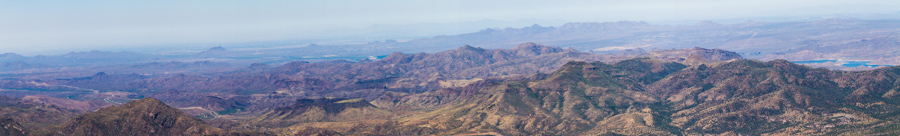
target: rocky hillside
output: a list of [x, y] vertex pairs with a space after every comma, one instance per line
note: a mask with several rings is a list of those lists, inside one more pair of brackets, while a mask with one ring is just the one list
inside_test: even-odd
[[151, 98], [143, 98], [143, 99], [131, 101], [123, 105], [114, 106], [102, 108], [96, 112], [86, 113], [78, 116], [73, 119], [66, 122], [60, 126], [60, 130], [54, 135], [223, 135], [232, 134], [237, 135], [237, 133], [230, 133], [224, 130], [217, 128], [208, 125], [198, 118], [187, 115], [177, 109], [170, 107], [158, 100]]
[[364, 119], [372, 119], [383, 118], [391, 116], [389, 112], [383, 109], [379, 109], [365, 100], [361, 99], [329, 98], [321, 98], [317, 99], [299, 99], [297, 102], [290, 106], [276, 108], [254, 119], [255, 124], [270, 126], [279, 126], [284, 127], [299, 123], [312, 122], [333, 122], [350, 121]]
[[624, 134], [641, 134], [672, 135], [667, 130], [660, 114], [652, 109], [662, 102], [655, 98], [644, 90], [643, 83], [658, 80], [664, 75], [685, 68], [682, 64], [645, 59], [625, 61], [611, 65], [600, 63], [570, 62], [544, 80], [500, 83], [483, 88], [479, 94], [459, 103], [421, 116], [416, 116], [406, 119], [408, 125], [423, 125], [438, 126], [436, 132], [440, 134], [458, 134], [494, 132], [511, 135], [562, 135], [597, 134], [609, 131], [627, 131], [632, 132]]
[[[263, 133], [241, 133], [234, 130], [258, 131], [282, 135], [804, 135], [900, 135], [900, 100], [900, 67], [888, 67], [865, 71], [836, 71], [799, 65], [784, 60], [764, 61], [741, 59], [736, 53], [712, 49], [661, 50], [629, 56], [643, 58], [627, 59], [610, 63], [603, 62], [567, 61], [559, 62], [559, 58], [576, 59], [590, 59], [598, 56], [533, 44], [524, 44], [509, 50], [488, 50], [467, 46], [455, 50], [433, 54], [395, 54], [376, 61], [349, 63], [345, 62], [293, 63], [278, 67], [263, 68], [265, 74], [239, 73], [213, 78], [186, 74], [162, 78], [145, 77], [137, 75], [117, 75], [99, 74], [86, 78], [59, 80], [45, 84], [30, 82], [6, 82], [2, 85], [29, 84], [46, 87], [54, 83], [73, 83], [66, 87], [81, 89], [104, 86], [73, 86], [78, 84], [120, 80], [102, 85], [150, 83], [175, 87], [203, 87], [218, 80], [237, 78], [226, 85], [252, 88], [256, 85], [273, 84], [273, 92], [244, 94], [238, 92], [216, 91], [212, 92], [169, 90], [150, 94], [174, 105], [213, 114], [209, 121], [228, 130], [219, 129], [153, 98], [145, 98], [83, 114], [62, 124], [57, 130], [40, 129], [28, 130], [35, 122], [65, 119], [69, 111], [11, 98], [4, 100], [6, 105], [0, 115], [11, 118], [13, 122], [0, 122], [9, 128], [3, 132], [36, 134], [113, 135], [134, 134], [143, 135], [252, 135]], [[104, 94], [117, 95], [118, 100], [140, 95], [135, 92], [101, 91], [91, 95], [100, 96]], [[485, 78], [480, 75], [504, 70], [534, 70], [532, 75], [503, 73]], [[562, 63], [557, 69], [544, 73], [540, 69], [555, 67], [556, 63]], [[350, 98], [319, 97], [324, 94], [346, 96]], [[60, 103], [30, 97], [33, 102]], [[237, 110], [241, 113], [224, 113]]]
[[30, 134], [28, 130], [17, 122], [10, 118], [0, 118], [0, 135], [9, 136], [26, 136]]
[[[850, 72], [813, 68], [780, 60], [765, 62], [753, 60], [735, 60], [711, 64], [688, 65], [662, 60], [644, 58], [627, 60], [610, 64], [603, 63], [569, 62], [556, 72], [521, 81], [480, 81], [469, 86], [478, 89], [451, 89], [433, 96], [461, 95], [462, 99], [449, 98], [444, 106], [422, 113], [396, 115], [391, 121], [349, 122], [339, 122], [350, 126], [338, 129], [311, 126], [305, 130], [344, 134], [429, 135], [488, 134], [517, 135], [890, 135], [900, 133], [894, 129], [900, 126], [896, 114], [900, 112], [900, 103], [894, 99], [900, 86], [900, 67], [891, 67], [868, 71]], [[417, 95], [408, 95], [405, 100], [442, 97], [422, 97], [408, 98]]]
[[58, 124], [62, 123], [76, 115], [76, 112], [58, 107], [53, 105], [46, 105], [32, 102], [20, 99], [3, 96], [0, 96], [0, 116], [3, 120], [4, 125], [6, 126], [7, 132], [31, 132], [31, 134], [41, 134], [49, 132], [51, 128]]
[[408, 118], [408, 125], [430, 124], [441, 130], [434, 132], [450, 134], [495, 132], [512, 135], [589, 135], [609, 133], [629, 135], [698, 135], [702, 134], [725, 135], [739, 134], [746, 135], [777, 134], [782, 135], [868, 135], [897, 134], [891, 129], [897, 126], [898, 101], [892, 99], [900, 84], [900, 68], [892, 67], [869, 71], [855, 72], [830, 71], [826, 69], [816, 69], [780, 60], [765, 62], [746, 60], [733, 61], [714, 66], [699, 65], [686, 68], [681, 64], [651, 63], [639, 63], [653, 60], [628, 60], [613, 64], [573, 62], [566, 65], [547, 79], [523, 82], [507, 82], [485, 87], [480, 93], [456, 105], [435, 111], [420, 117]]

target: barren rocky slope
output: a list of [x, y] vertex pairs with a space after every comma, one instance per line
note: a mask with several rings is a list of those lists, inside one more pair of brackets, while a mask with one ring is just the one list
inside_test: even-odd
[[158, 135], [162, 136], [179, 135], [263, 135], [265, 134], [248, 132], [244, 134], [235, 132], [231, 132], [210, 126], [198, 118], [187, 115], [177, 109], [170, 107], [158, 100], [151, 98], [143, 98], [120, 105], [102, 108], [96, 112], [86, 113], [79, 116], [60, 125], [60, 129], [52, 135]]
[[[471, 85], [480, 87], [474, 91], [464, 89], [452, 90], [469, 96], [440, 108], [423, 113], [399, 117], [392, 121], [370, 122], [340, 122], [355, 125], [329, 131], [345, 134], [359, 134], [366, 133], [383, 134], [442, 135], [465, 134], [544, 135], [587, 135], [610, 134], [635, 135], [854, 135], [874, 135], [897, 134], [892, 128], [896, 128], [899, 120], [895, 117], [900, 110], [897, 100], [892, 99], [900, 85], [896, 79], [900, 77], [900, 68], [890, 67], [870, 71], [848, 72], [807, 67], [782, 60], [766, 62], [751, 60], [736, 60], [714, 64], [686, 65], [654, 59], [633, 59], [611, 64], [599, 63], [569, 62], [558, 71], [535, 80], [492, 82]], [[324, 128], [306, 128], [305, 130], [328, 129]], [[371, 131], [347, 131], [355, 129]]]

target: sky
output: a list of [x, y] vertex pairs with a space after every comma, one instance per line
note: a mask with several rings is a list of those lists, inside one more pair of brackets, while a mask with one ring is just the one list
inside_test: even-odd
[[[197, 0], [112, 1], [82, 0], [76, 1], [48, 0], [43, 1], [0, 1], [0, 53], [10, 52], [27, 55], [59, 54], [71, 51], [123, 48], [154, 47], [167, 48], [197, 46], [221, 43], [235, 43], [269, 41], [317, 39], [340, 36], [335, 30], [350, 30], [370, 28], [374, 26], [399, 26], [421, 24], [451, 24], [491, 20], [515, 22], [525, 20], [552, 20], [570, 22], [596, 22], [629, 20], [654, 22], [686, 20], [714, 20], [777, 16], [824, 16], [840, 14], [900, 14], [900, 0], [805, 0], [801, 1], [781, 0], [755, 0], [751, 1], [713, 0], [630, 0], [615, 1], [603, 0], [568, 1], [497, 0], [488, 1], [478, 0], [377, 0], [359, 0], [355, 1], [341, 0], [315, 1], [308, 0], [290, 1], [275, 1]], [[518, 27], [514, 26], [489, 26], [494, 27]]]

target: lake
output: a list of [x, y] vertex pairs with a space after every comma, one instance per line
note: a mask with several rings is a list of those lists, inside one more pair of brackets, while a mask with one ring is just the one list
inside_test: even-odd
[[814, 64], [831, 62], [838, 63], [846, 67], [857, 67], [861, 66], [868, 67], [890, 66], [892, 65], [869, 65], [868, 63], [872, 61], [851, 61], [831, 60], [810, 60], [808, 61], [792, 61], [793, 63], [802, 64]]

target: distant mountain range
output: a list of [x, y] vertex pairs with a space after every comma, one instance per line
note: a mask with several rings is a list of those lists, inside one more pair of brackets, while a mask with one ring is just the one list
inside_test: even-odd
[[[900, 24], [899, 20], [866, 20], [834, 18], [815, 20], [807, 20], [795, 22], [759, 22], [747, 21], [742, 23], [724, 24], [707, 21], [701, 21], [693, 25], [658, 25], [634, 21], [606, 22], [574, 22], [556, 26], [541, 26], [537, 25], [521, 28], [490, 28], [475, 32], [453, 35], [446, 35], [402, 41], [389, 40], [347, 44], [312, 43], [297, 43], [269, 47], [229, 49], [221, 46], [213, 47], [205, 51], [167, 52], [114, 52], [98, 51], [76, 52], [55, 56], [38, 56], [28, 57], [10, 53], [0, 55], [0, 74], [21, 75], [46, 74], [57, 72], [61, 68], [71, 71], [86, 71], [99, 66], [116, 66], [146, 63], [161, 63], [174, 62], [189, 63], [207, 61], [228, 63], [235, 67], [242, 67], [257, 63], [280, 65], [294, 61], [304, 61], [313, 62], [333, 60], [359, 61], [368, 58], [379, 58], [395, 52], [410, 53], [434, 53], [452, 49], [461, 45], [467, 45], [488, 49], [513, 48], [519, 44], [529, 42], [539, 43], [586, 52], [599, 53], [616, 53], [628, 50], [640, 50], [649, 51], [667, 49], [678, 49], [698, 47], [723, 49], [737, 52], [747, 58], [765, 60], [783, 59], [791, 61], [835, 60], [869, 61], [874, 65], [900, 65], [900, 58], [890, 56], [899, 56], [893, 51], [899, 41], [896, 34]], [[848, 67], [837, 64], [804, 64], [816, 67], [824, 67], [832, 69], [855, 70], [874, 69], [864, 67], [858, 68]], [[147, 70], [123, 71], [123, 73], [164, 74], [157, 71]], [[179, 73], [208, 69], [172, 68]], [[117, 68], [106, 68], [111, 71]]]

